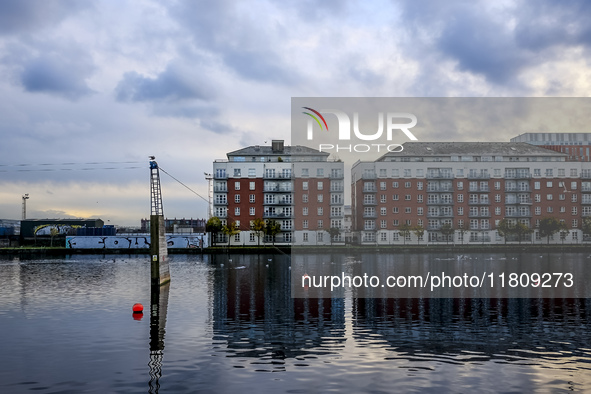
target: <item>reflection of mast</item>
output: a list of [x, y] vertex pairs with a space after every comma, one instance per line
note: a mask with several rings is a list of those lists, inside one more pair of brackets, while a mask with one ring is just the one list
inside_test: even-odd
[[162, 368], [165, 328], [168, 302], [169, 290], [169, 284], [165, 284], [161, 286], [156, 285], [151, 287], [150, 327], [150, 360], [148, 364], [150, 377], [149, 386], [149, 393], [157, 394], [160, 387], [159, 380], [162, 375]]

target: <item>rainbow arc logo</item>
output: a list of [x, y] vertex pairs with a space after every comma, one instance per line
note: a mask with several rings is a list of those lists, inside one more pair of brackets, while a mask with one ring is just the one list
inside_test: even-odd
[[[326, 127], [326, 131], [328, 131], [328, 126], [326, 121], [322, 115], [317, 111], [309, 107], [301, 107], [312, 112], [318, 116], [322, 121], [323, 122], [325, 127]], [[302, 113], [307, 115], [314, 119], [318, 124], [319, 125], [321, 130], [323, 130], [324, 129], [318, 118], [312, 114], [308, 112], [302, 112]]]

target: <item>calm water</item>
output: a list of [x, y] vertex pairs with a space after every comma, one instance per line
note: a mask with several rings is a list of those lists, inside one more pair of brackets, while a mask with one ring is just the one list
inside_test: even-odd
[[[160, 294], [160, 317], [150, 319], [149, 257], [125, 256], [75, 256], [70, 258], [26, 260], [0, 259], [0, 392], [79, 393], [140, 392], [181, 393], [204, 392], [226, 393], [245, 392], [271, 393], [340, 392], [544, 392], [591, 391], [591, 300], [508, 299], [356, 299], [349, 294], [343, 299], [290, 299], [290, 262], [288, 256], [171, 256], [171, 287]], [[134, 320], [130, 308], [138, 301], [146, 307], [142, 320]], [[569, 255], [582, 260], [587, 256]]]

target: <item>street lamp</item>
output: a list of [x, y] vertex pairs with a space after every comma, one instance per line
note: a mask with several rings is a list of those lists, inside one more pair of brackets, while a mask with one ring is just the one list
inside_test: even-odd
[[30, 199], [29, 198], [29, 194], [27, 193], [22, 196], [22, 220], [26, 220], [26, 200]]
[[208, 218], [209, 220], [212, 216], [212, 180], [213, 178], [211, 173], [208, 173], [204, 172], [205, 178], [208, 182]]

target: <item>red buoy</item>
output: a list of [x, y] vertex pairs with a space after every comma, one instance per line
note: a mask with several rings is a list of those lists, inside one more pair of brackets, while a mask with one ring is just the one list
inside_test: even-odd
[[133, 305], [133, 313], [143, 313], [143, 309], [144, 309], [142, 304], [141, 303], [137, 303]]

